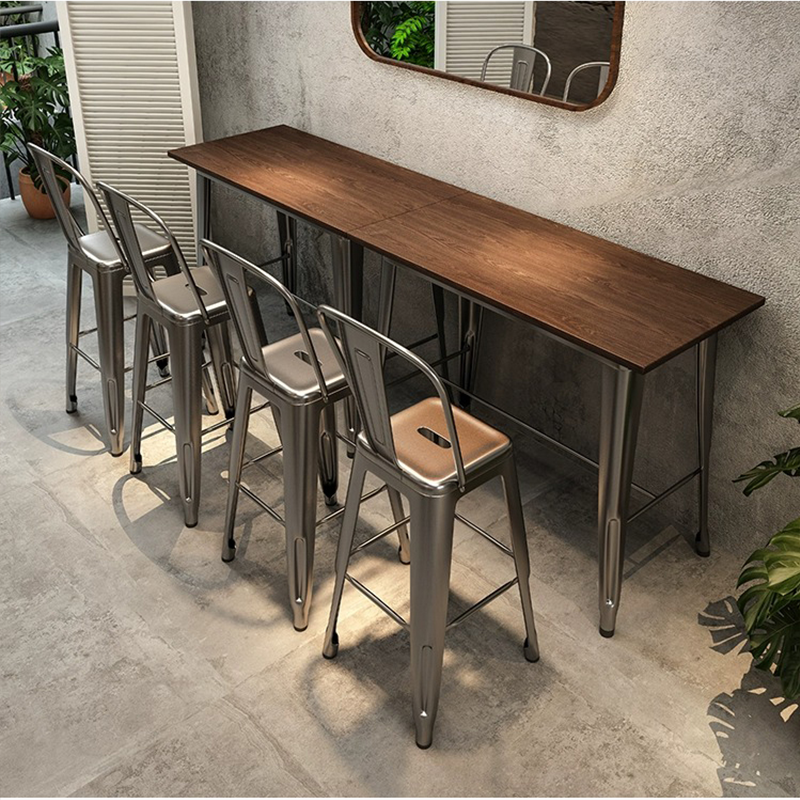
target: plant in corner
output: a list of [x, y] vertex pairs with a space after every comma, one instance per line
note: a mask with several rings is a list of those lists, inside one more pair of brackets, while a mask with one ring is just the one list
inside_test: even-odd
[[[737, 601], [744, 618], [746, 632], [749, 638], [750, 650], [757, 668], [773, 671], [780, 679], [785, 698], [791, 700], [800, 698], [800, 517], [790, 522], [770, 539], [766, 546], [755, 551], [747, 560], [739, 577], [737, 587], [750, 584], [741, 594]], [[768, 461], [764, 461], [738, 477], [736, 481], [747, 481], [743, 493], [748, 496], [780, 476], [795, 478], [800, 477], [800, 447], [794, 447]], [[779, 413], [784, 417], [800, 421], [800, 405]]]
[[[31, 216], [37, 218], [53, 218], [53, 212], [32, 158], [27, 148], [28, 143], [35, 143], [66, 161], [76, 153], [74, 132], [69, 110], [69, 101], [63, 53], [55, 47], [43, 57], [12, 51], [7, 63], [0, 64], [0, 69], [9, 69], [13, 66], [18, 77], [7, 81], [0, 87], [0, 148], [9, 162], [21, 161], [23, 166], [20, 172], [20, 191], [25, 206]], [[64, 174], [65, 194], [69, 192], [69, 178]]]

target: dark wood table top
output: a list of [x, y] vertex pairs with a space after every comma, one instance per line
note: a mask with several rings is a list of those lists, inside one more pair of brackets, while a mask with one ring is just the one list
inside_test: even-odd
[[336, 144], [283, 126], [173, 150], [170, 155], [191, 167], [319, 225], [352, 238], [363, 245], [411, 267], [473, 299], [498, 308], [624, 366], [645, 373], [764, 304], [763, 297], [691, 271]]
[[346, 235], [363, 226], [461, 194], [465, 190], [349, 148], [286, 126], [278, 126], [181, 148], [169, 152], [169, 156], [207, 175], [335, 232]]
[[495, 306], [634, 370], [646, 372], [762, 305], [765, 298], [720, 281], [472, 193], [466, 193], [425, 208], [373, 224], [357, 231], [354, 237], [364, 245], [412, 267], [473, 298]]

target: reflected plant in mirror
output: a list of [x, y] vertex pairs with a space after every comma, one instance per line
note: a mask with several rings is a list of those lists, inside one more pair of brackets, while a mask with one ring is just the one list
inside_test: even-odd
[[496, 0], [438, 0], [434, 2], [353, 2], [353, 28], [360, 45], [369, 56], [379, 61], [573, 110], [592, 107], [608, 97], [616, 79], [622, 24], [623, 2], [503, 2]]

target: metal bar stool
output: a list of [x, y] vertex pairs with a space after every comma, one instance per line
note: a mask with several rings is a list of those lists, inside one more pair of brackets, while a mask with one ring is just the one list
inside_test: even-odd
[[[227, 325], [229, 318], [224, 296], [210, 268], [206, 266], [190, 270], [177, 241], [162, 219], [146, 206], [102, 181], [98, 186], [102, 192], [119, 237], [119, 246], [131, 268], [137, 291], [137, 317], [133, 383], [133, 412], [130, 465], [131, 474], [140, 473], [142, 465], [141, 446], [143, 415], [145, 410], [175, 435], [181, 497], [186, 527], [197, 525], [201, 480], [201, 438], [204, 434], [225, 426], [233, 415], [235, 391], [231, 348]], [[144, 213], [162, 232], [168, 241], [180, 270], [178, 274], [157, 280], [146, 265], [142, 240], [132, 218], [132, 208]], [[201, 404], [204, 334], [207, 338], [226, 419], [206, 429], [201, 430]], [[160, 324], [167, 331], [172, 377], [147, 387], [147, 343], [152, 324]], [[146, 390], [169, 380], [172, 382], [175, 424], [171, 425], [145, 402]]]
[[[123, 281], [129, 266], [120, 257], [111, 228], [99, 201], [92, 188], [79, 172], [66, 162], [34, 144], [28, 144], [67, 242], [68, 260], [66, 319], [66, 412], [77, 412], [76, 382], [78, 357], [82, 358], [101, 373], [107, 435], [111, 454], [118, 457], [123, 451], [124, 425], [124, 322], [132, 317], [125, 317], [123, 311]], [[143, 257], [148, 269], [162, 265], [168, 274], [175, 274], [178, 270], [169, 242], [162, 236], [141, 225], [136, 225], [137, 236], [141, 239]], [[92, 205], [104, 228], [94, 233], [86, 234], [63, 199], [63, 179], [73, 179], [83, 188], [84, 196]], [[83, 272], [91, 277], [94, 290], [96, 318], [96, 327], [79, 331]], [[99, 363], [78, 346], [80, 337], [96, 332], [98, 337]], [[166, 368], [165, 346], [158, 330], [153, 330], [153, 350], [163, 375]]]
[[[307, 627], [312, 596], [315, 535], [317, 526], [338, 516], [343, 508], [316, 521], [317, 474], [328, 506], [335, 505], [338, 481], [337, 437], [334, 403], [350, 396], [350, 391], [335, 355], [321, 330], [306, 326], [296, 298], [276, 279], [262, 269], [214, 243], [203, 239], [202, 246], [220, 281], [243, 353], [240, 365], [229, 474], [229, 490], [221, 560], [228, 562], [235, 558], [235, 521], [239, 493], [243, 492], [285, 527], [289, 593], [294, 627], [300, 632]], [[254, 459], [250, 464], [282, 451], [284, 466], [285, 519], [242, 483], [245, 443], [251, 411], [252, 392], [265, 398], [272, 409], [282, 445]], [[297, 324], [298, 334], [264, 345], [255, 310], [248, 298], [248, 279], [251, 275], [278, 294]], [[408, 541], [399, 494], [390, 488], [389, 496], [399, 532], [401, 560], [408, 561]]]
[[[322, 655], [333, 659], [338, 651], [337, 621], [345, 579], [350, 582], [410, 633], [413, 710], [417, 745], [425, 749], [431, 744], [440, 691], [445, 632], [518, 583], [527, 635], [522, 649], [528, 662], [538, 661], [539, 655], [529, 584], [530, 571], [524, 522], [512, 445], [508, 437], [460, 409], [452, 407], [444, 385], [434, 370], [414, 353], [341, 312], [323, 304], [318, 312], [321, 325], [348, 378], [364, 427], [357, 440], [336, 561], [336, 581]], [[365, 473], [371, 472], [409, 499], [411, 532], [410, 624], [370, 590], [346, 572], [351, 555], [378, 540], [382, 533], [354, 547], [353, 543]], [[454, 519], [459, 518], [515, 560], [516, 576], [448, 623], [447, 613]], [[503, 479], [511, 531], [512, 549], [456, 512], [456, 505], [461, 496], [497, 476]], [[383, 368], [387, 350], [402, 357], [429, 379], [437, 394], [390, 417]], [[336, 320], [340, 339], [334, 338], [327, 320]]]

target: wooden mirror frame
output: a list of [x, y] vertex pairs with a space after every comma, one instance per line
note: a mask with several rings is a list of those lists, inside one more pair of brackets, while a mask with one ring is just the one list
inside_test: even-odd
[[624, 11], [625, 2], [617, 1], [614, 5], [614, 15], [612, 25], [610, 63], [607, 81], [601, 93], [590, 103], [582, 104], [566, 103], [557, 99], [493, 85], [472, 79], [450, 74], [443, 71], [395, 60], [375, 53], [368, 44], [360, 27], [364, 2], [351, 2], [351, 24], [357, 42], [366, 55], [374, 61], [473, 86], [571, 111], [583, 111], [597, 106], [606, 100], [611, 93], [617, 81], [619, 64]]

